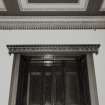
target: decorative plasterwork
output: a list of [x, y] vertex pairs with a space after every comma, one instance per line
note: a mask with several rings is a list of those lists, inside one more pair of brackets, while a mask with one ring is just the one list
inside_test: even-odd
[[105, 0], [103, 0], [103, 2], [101, 6], [100, 11], [105, 11]]
[[94, 44], [90, 45], [7, 45], [7, 47], [9, 50], [10, 55], [12, 53], [16, 54], [14, 53], [21, 53], [19, 54], [26, 53], [36, 53], [41, 52], [39, 53], [43, 52], [41, 53], [46, 52], [48, 53], [53, 52], [60, 52], [64, 53], [62, 52], [67, 53], [84, 53], [82, 54], [87, 53], [98, 53], [98, 49], [100, 45], [98, 44], [92, 45]]
[[24, 16], [20, 16], [22, 17], [18, 16], [19, 17], [12, 16], [4, 17], [6, 16], [1, 16], [0, 19], [0, 29], [104, 29], [105, 27], [105, 16], [26, 16], [26, 17]]
[[7, 9], [6, 8], [3, 0], [0, 0], [0, 11], [7, 11]]
[[0, 0], [0, 29], [105, 29], [105, 0]]
[[88, 4], [89, 0], [79, 0], [79, 2], [77, 3], [29, 3], [28, 0], [18, 0], [19, 7], [21, 11], [86, 11]]

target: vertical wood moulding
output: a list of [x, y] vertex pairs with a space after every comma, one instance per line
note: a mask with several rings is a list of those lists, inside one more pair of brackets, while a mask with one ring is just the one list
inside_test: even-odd
[[15, 56], [14, 54], [14, 58], [12, 70], [11, 82], [10, 93], [9, 100], [9, 104], [7, 105], [16, 105], [16, 101], [17, 89], [18, 85], [17, 87], [18, 83], [18, 77], [19, 73], [20, 59], [20, 54], [16, 54]]
[[99, 105], [97, 93], [96, 83], [95, 70], [94, 66], [93, 55], [91, 54], [87, 54], [86, 58], [87, 60], [87, 69], [88, 73], [89, 85], [90, 90], [89, 88], [90, 91], [91, 103], [91, 105]]

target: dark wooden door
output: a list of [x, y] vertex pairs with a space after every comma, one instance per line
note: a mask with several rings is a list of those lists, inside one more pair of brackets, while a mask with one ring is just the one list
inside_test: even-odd
[[80, 90], [79, 81], [78, 72], [77, 72], [79, 68], [78, 67], [76, 64], [71, 66], [65, 65], [61, 65], [61, 64], [58, 66], [53, 66], [53, 65], [48, 67], [44, 66], [31, 66], [30, 65], [28, 74], [27, 89], [27, 105], [80, 105]]

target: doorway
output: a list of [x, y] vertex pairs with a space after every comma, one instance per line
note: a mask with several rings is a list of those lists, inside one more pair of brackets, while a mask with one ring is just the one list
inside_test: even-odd
[[93, 53], [98, 53], [98, 50], [100, 45], [96, 44], [94, 45], [7, 45], [7, 46], [9, 50], [9, 54], [14, 54], [14, 58], [12, 74], [11, 79], [10, 93], [9, 100], [9, 105], [98, 105], [98, 100], [96, 84], [95, 75], [94, 62], [93, 57]]
[[[17, 105], [88, 105], [86, 104], [90, 105], [90, 99], [89, 88], [87, 70], [85, 64], [85, 56], [71, 57], [67, 60], [44, 60], [35, 60], [35, 58], [33, 57], [27, 57], [22, 56], [20, 69], [19, 76], [18, 88], [17, 97]], [[84, 62], [83, 60], [84, 58]]]

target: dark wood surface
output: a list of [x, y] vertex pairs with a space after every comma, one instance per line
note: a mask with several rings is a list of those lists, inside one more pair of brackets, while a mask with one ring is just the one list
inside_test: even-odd
[[[24, 72], [23, 73], [21, 68], [21, 70], [19, 78], [19, 82], [20, 81], [18, 86], [17, 101], [16, 105], [22, 104], [23, 105], [87, 105], [87, 102], [90, 103], [90, 98], [89, 93], [90, 95], [88, 88], [89, 90], [87, 75], [85, 71], [83, 69], [82, 71], [82, 66], [80, 63], [68, 61], [61, 61], [59, 65], [52, 65], [48, 67], [47, 66], [42, 64], [37, 64], [41, 62], [37, 61], [37, 63], [30, 63], [26, 65], [28, 67], [24, 68], [22, 63], [22, 67]], [[90, 105], [92, 104], [88, 104]], [[56, 61], [55, 62], [56, 64]]]

